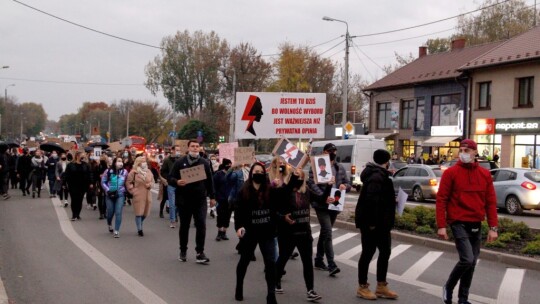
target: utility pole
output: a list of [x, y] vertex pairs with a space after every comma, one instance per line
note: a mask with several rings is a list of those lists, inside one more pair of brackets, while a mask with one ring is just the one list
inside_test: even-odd
[[172, 116], [173, 124], [171, 140], [171, 145], [172, 147], [175, 143], [176, 136], [173, 136], [176, 134], [174, 134], [176, 130], [176, 91], [174, 87], [173, 88], [173, 92], [172, 109]]
[[23, 134], [23, 114], [24, 113], [20, 112], [20, 139], [19, 139], [21, 143], [23, 140], [22, 136]]
[[111, 135], [112, 137], [111, 132], [111, 112], [109, 109], [108, 122], [108, 143], [110, 143]]
[[126, 134], [126, 138], [129, 137], [129, 103], [126, 104], [127, 117], [127, 121]]
[[234, 142], [235, 136], [234, 131], [235, 133], [235, 119], [236, 99], [236, 73], [234, 68], [233, 71], [233, 78], [232, 89], [233, 99], [230, 116], [229, 140], [229, 142]]

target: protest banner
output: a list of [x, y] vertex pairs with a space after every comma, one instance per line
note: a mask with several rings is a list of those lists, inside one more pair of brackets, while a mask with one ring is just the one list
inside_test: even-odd
[[119, 141], [115, 141], [115, 142], [108, 143], [110, 151], [115, 152], [116, 152], [120, 151], [124, 149], [124, 147]]
[[334, 202], [328, 205], [328, 209], [330, 210], [339, 211], [339, 212], [343, 211], [345, 202], [345, 198], [346, 190], [340, 190], [336, 188], [332, 188], [331, 190], [330, 197], [334, 198]]
[[305, 163], [306, 154], [301, 151], [292, 143], [286, 138], [282, 138], [278, 142], [271, 153], [276, 156], [278, 155], [282, 157], [288, 164], [295, 168], [301, 168]]
[[224, 158], [226, 158], [232, 161], [234, 161], [234, 149], [239, 147], [238, 146], [238, 142], [234, 142], [230, 143], [222, 143], [218, 145], [219, 155], [219, 162], [222, 163]]
[[255, 162], [254, 153], [254, 148], [252, 147], [238, 147], [234, 149], [234, 159], [233, 163], [236, 164], [251, 164]]
[[206, 173], [204, 169], [204, 165], [201, 164], [196, 166], [183, 169], [180, 169], [180, 178], [185, 181], [186, 181], [187, 184], [203, 180], [207, 179], [206, 178]]
[[51, 137], [47, 137], [46, 140], [46, 142], [53, 143], [60, 143], [63, 141], [59, 138]]
[[324, 126], [325, 122], [326, 94], [320, 93], [282, 93], [260, 92], [238, 92], [236, 96], [235, 138], [240, 139], [277, 138], [284, 136], [291, 138], [324, 138], [325, 134]]
[[322, 154], [324, 155], [312, 156], [311, 159], [311, 166], [314, 171], [313, 178], [314, 176], [315, 183], [319, 184], [320, 183], [326, 183], [331, 180], [333, 176], [331, 168], [331, 162], [328, 154]]
[[179, 146], [180, 149], [182, 154], [187, 154], [188, 150], [188, 144], [189, 140], [177, 140], [179, 139], [175, 140], [175, 145]]

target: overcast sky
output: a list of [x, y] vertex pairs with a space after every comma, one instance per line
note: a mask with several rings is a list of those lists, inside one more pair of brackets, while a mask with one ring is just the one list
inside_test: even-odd
[[[480, 1], [464, 0], [282, 0], [176, 0], [76, 0], [21, 0], [21, 2], [70, 21], [114, 35], [159, 47], [161, 39], [178, 31], [214, 31], [233, 46], [241, 42], [249, 42], [265, 55], [276, 54], [282, 42], [312, 46], [326, 42], [345, 34], [345, 24], [323, 21], [322, 16], [328, 16], [348, 22], [350, 35], [361, 35], [403, 28], [441, 19], [474, 10]], [[8, 84], [8, 94], [20, 102], [30, 101], [42, 104], [50, 119], [56, 120], [63, 114], [75, 113], [84, 101], [103, 101], [109, 103], [122, 99], [157, 100], [165, 106], [166, 102], [162, 96], [152, 96], [143, 84], [145, 80], [144, 69], [147, 63], [160, 53], [158, 49], [137, 45], [89, 31], [40, 13], [11, 0], [0, 0], [0, 66], [11, 66], [0, 70], [0, 87], [2, 94]], [[370, 83], [383, 75], [380, 67], [394, 62], [394, 52], [417, 55], [419, 46], [429, 38], [445, 37], [453, 33], [457, 20], [453, 19], [431, 25], [394, 33], [353, 39], [356, 46], [350, 50], [350, 72], [359, 74]], [[339, 63], [343, 63], [344, 43], [329, 51], [342, 38], [313, 49]], [[368, 46], [364, 45], [414, 37], [428, 34], [433, 35], [391, 43]], [[110, 85], [76, 84], [69, 83], [97, 83]], [[266, 56], [269, 60], [276, 57]]]

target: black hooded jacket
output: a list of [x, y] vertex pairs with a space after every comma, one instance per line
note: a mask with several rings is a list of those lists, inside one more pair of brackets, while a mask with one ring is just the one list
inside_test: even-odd
[[363, 184], [356, 208], [355, 213], [355, 223], [357, 228], [363, 229], [373, 227], [377, 229], [391, 230], [395, 222], [396, 202], [392, 179], [390, 179], [390, 173], [385, 168], [373, 163], [368, 163], [361, 174], [361, 180]]

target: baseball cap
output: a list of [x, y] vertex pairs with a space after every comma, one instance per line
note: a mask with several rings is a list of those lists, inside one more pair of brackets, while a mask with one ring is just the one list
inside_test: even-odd
[[470, 139], [465, 139], [461, 141], [460, 146], [461, 147], [469, 148], [473, 150], [477, 150], [477, 143], [474, 141]]
[[323, 151], [336, 151], [337, 149], [335, 145], [331, 143], [329, 143], [324, 146]]

